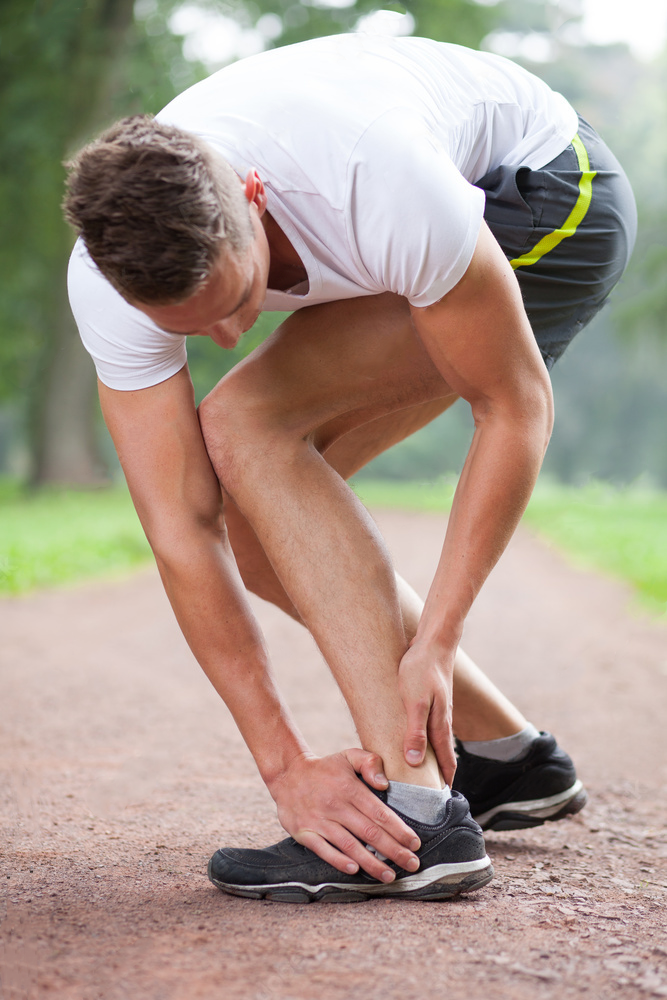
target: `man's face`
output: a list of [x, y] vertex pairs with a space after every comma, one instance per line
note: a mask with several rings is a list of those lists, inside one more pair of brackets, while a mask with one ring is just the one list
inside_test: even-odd
[[251, 243], [240, 256], [231, 252], [222, 255], [206, 282], [197, 292], [181, 303], [163, 306], [132, 303], [166, 332], [208, 336], [222, 348], [230, 349], [236, 346], [242, 334], [251, 328], [262, 309], [267, 287], [269, 263], [269, 247], [257, 210], [251, 204], [250, 209], [253, 238]]

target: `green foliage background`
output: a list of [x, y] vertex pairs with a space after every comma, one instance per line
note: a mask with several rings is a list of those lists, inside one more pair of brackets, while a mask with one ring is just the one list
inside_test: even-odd
[[[3, 219], [0, 259], [0, 471], [13, 461], [16, 443], [36, 421], [51, 356], [59, 349], [54, 330], [64, 310], [64, 272], [72, 238], [60, 217], [64, 159], [95, 132], [123, 114], [155, 111], [209, 70], [184, 58], [181, 40], [168, 28], [177, 0], [5, 0], [0, 7], [0, 205]], [[624, 45], [598, 47], [571, 43], [578, 12], [570, 0], [503, 0], [495, 4], [461, 0], [416, 0], [406, 5], [382, 5], [412, 14], [416, 33], [473, 46], [496, 46], [496, 38], [513, 39], [519, 59], [525, 38], [545, 39], [553, 49], [551, 61], [525, 64], [559, 90], [601, 131], [628, 171], [638, 198], [640, 229], [634, 260], [610, 307], [576, 343], [554, 371], [558, 421], [546, 465], [559, 480], [584, 481], [592, 475], [624, 483], [645, 475], [667, 486], [664, 422], [667, 402], [667, 53], [648, 64], [639, 63]], [[125, 490], [80, 495], [48, 492], [32, 499], [14, 483], [0, 487], [0, 592], [13, 592], [128, 568], [150, 556]], [[525, 518], [581, 561], [630, 578], [654, 608], [665, 608], [667, 584], [664, 495], [641, 489], [617, 491], [596, 484], [579, 491], [548, 484], [537, 491]], [[429, 489], [411, 481], [451, 474], [461, 467], [472, 429], [467, 408], [459, 402], [449, 413], [372, 465], [368, 474], [385, 478], [382, 486], [361, 477], [357, 486], [370, 503], [385, 502], [422, 509], [447, 509], [454, 479]], [[287, 44], [318, 35], [353, 29], [361, 16], [380, 6], [371, 0], [331, 8], [319, 0], [305, 4], [287, 0], [200, 0], [200, 4], [252, 30], [267, 13], [279, 16], [283, 33], [265, 44]], [[190, 365], [199, 399], [277, 325], [280, 314], [265, 314], [234, 352], [223, 352], [202, 337], [189, 345]]]
[[[57, 330], [67, 319], [63, 274], [72, 238], [61, 218], [62, 160], [97, 130], [123, 114], [158, 110], [175, 94], [209, 71], [183, 57], [182, 42], [168, 27], [178, 0], [5, 0], [0, 6], [0, 203], [3, 221], [0, 256], [0, 469], [16, 467], [17, 442], [33, 440], [43, 408], [49, 368], [60, 345]], [[528, 51], [520, 40], [531, 37], [549, 41], [553, 59], [525, 64], [566, 95], [608, 140], [629, 172], [639, 201], [640, 229], [635, 257], [611, 306], [556, 367], [557, 424], [546, 467], [555, 477], [576, 482], [593, 475], [624, 483], [646, 473], [658, 484], [667, 485], [667, 456], [662, 431], [667, 402], [667, 54], [649, 64], [638, 63], [624, 45], [598, 47], [571, 43], [578, 14], [573, 0], [502, 0], [495, 4], [463, 0], [416, 0], [384, 6], [412, 14], [417, 33], [470, 45], [494, 46], [499, 36], [515, 38], [518, 53]], [[268, 14], [279, 17], [283, 33], [265, 44], [286, 44], [317, 35], [353, 29], [361, 16], [380, 6], [375, 0], [358, 0], [345, 6], [327, 6], [324, 0], [199, 0], [199, 5], [222, 14], [251, 30]], [[441, 421], [379, 461], [371, 473], [398, 478], [435, 475], [460, 468], [471, 430], [466, 413], [459, 405]], [[265, 316], [235, 352], [224, 353], [202, 339], [190, 346], [190, 361], [199, 397], [278, 322], [278, 316]]]
[[[91, 492], [46, 490], [31, 496], [15, 481], [0, 480], [0, 595], [19, 595], [37, 588], [71, 585], [100, 576], [121, 575], [151, 561], [151, 553], [125, 486]], [[639, 488], [618, 490], [599, 482], [577, 489], [546, 481], [537, 487], [523, 521], [563, 551], [578, 567], [601, 571], [630, 582], [643, 609], [667, 618], [667, 494]], [[428, 482], [357, 479], [354, 488], [370, 508], [389, 507], [428, 513], [448, 513], [456, 484], [454, 476]]]
[[[639, 487], [617, 489], [604, 482], [591, 481], [584, 487], [573, 487], [543, 479], [534, 493], [523, 519], [524, 523], [555, 545], [579, 568], [600, 571], [630, 583], [642, 608], [667, 619], [667, 493]], [[426, 513], [446, 513], [450, 509], [456, 485], [456, 478], [444, 477], [440, 480], [426, 482], [355, 479], [355, 489], [364, 503], [371, 508], [387, 507]]]

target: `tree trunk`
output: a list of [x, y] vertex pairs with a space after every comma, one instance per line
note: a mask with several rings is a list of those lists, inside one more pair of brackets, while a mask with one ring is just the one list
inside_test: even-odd
[[60, 306], [54, 320], [48, 360], [39, 383], [36, 387], [33, 405], [33, 485], [55, 484], [59, 485], [96, 486], [108, 484], [109, 477], [100, 454], [96, 429], [98, 417], [96, 394], [96, 378], [93, 363], [82, 344], [69, 308], [63, 275], [62, 288], [64, 293], [54, 300]]
[[[61, 281], [52, 297], [56, 311], [47, 338], [48, 347], [32, 400], [31, 419], [32, 484], [86, 485], [95, 486], [109, 481], [100, 452], [96, 427], [99, 418], [96, 399], [96, 378], [93, 364], [81, 342], [70, 310], [66, 292], [65, 271], [63, 267]], [[80, 22], [81, 30], [73, 48], [70, 72], [73, 83], [67, 112], [69, 117], [69, 143], [76, 143], [98, 122], [107, 121], [115, 89], [122, 86], [122, 54], [133, 19], [133, 0], [101, 0], [96, 4], [89, 1], [84, 13], [88, 23]], [[63, 260], [67, 261], [69, 241], [63, 221]]]

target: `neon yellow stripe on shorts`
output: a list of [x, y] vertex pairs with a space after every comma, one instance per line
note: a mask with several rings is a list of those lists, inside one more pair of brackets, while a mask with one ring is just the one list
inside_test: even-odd
[[574, 207], [562, 227], [551, 232], [541, 239], [531, 250], [519, 257], [510, 261], [513, 269], [534, 264], [546, 254], [559, 245], [562, 240], [574, 234], [586, 215], [591, 202], [592, 192], [592, 180], [598, 171], [591, 171], [587, 152], [578, 134], [571, 140], [577, 156], [579, 167], [582, 173], [579, 184], [579, 193]]

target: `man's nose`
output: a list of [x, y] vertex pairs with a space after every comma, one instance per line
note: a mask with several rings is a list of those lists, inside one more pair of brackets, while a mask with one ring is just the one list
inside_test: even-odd
[[242, 333], [248, 332], [255, 324], [261, 313], [261, 309], [252, 308], [242, 318]]
[[241, 323], [235, 318], [218, 322], [205, 330], [204, 332], [219, 346], [226, 349], [230, 349], [236, 346], [236, 344], [244, 331]]

